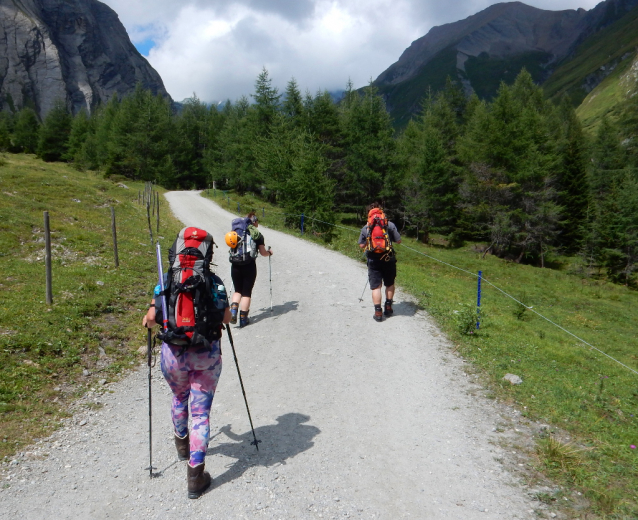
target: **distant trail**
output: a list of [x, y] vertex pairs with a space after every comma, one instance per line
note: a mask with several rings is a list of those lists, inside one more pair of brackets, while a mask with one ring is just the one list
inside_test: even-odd
[[[185, 462], [176, 462], [169, 411], [170, 394], [157, 365], [154, 372], [154, 461], [162, 477], [148, 479], [147, 413], [145, 366], [111, 388], [115, 391], [98, 398], [107, 405], [96, 414], [77, 417], [71, 425], [33, 449], [51, 453], [47, 460], [26, 462], [29, 469], [15, 469], [10, 488], [0, 491], [0, 518], [207, 518], [222, 519], [245, 518], [339, 518], [490, 519], [537, 518], [531, 511], [540, 508], [496, 459], [513, 460], [499, 446], [495, 427], [503, 420], [492, 402], [472, 395], [477, 389], [465, 375], [462, 361], [455, 357], [429, 317], [399, 290], [396, 297], [395, 316], [380, 324], [373, 321], [369, 290], [363, 303], [357, 302], [366, 276], [365, 265], [295, 237], [261, 227], [267, 244], [273, 247], [272, 267], [274, 311], [271, 316], [267, 258], [260, 258], [249, 327], [232, 329], [257, 435], [262, 441], [259, 454], [255, 451], [229, 344], [224, 340], [224, 366], [211, 417], [212, 438], [206, 462], [215, 486], [197, 501], [186, 499]], [[193, 192], [171, 192], [166, 195], [174, 214], [187, 225], [195, 225], [210, 231], [219, 245], [214, 257], [218, 274], [232, 287], [224, 237], [234, 216]], [[89, 424], [78, 426], [83, 417]]]

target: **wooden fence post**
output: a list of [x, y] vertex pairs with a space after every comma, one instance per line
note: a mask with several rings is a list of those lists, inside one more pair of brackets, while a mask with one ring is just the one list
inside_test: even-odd
[[153, 236], [151, 223], [150, 208], [150, 202], [148, 202], [146, 207], [147, 209], [147, 218], [149, 231], [151, 243], [152, 248], [154, 245], [154, 241]]
[[159, 238], [160, 215], [160, 204], [159, 195], [158, 193], [157, 199], [156, 218], [156, 231]]
[[44, 211], [44, 223], [45, 245], [45, 258], [46, 280], [46, 304], [50, 306], [53, 302], [52, 291], [52, 279], [51, 256], [51, 241], [50, 236], [49, 213], [48, 211]]
[[115, 210], [112, 205], [110, 209], [111, 211], [111, 224], [113, 244], [115, 267], [119, 267], [119, 260], [118, 253], [117, 238], [116, 225]]

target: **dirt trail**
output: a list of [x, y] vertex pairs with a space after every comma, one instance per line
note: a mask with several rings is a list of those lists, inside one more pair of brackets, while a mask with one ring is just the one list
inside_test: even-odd
[[[268, 246], [272, 246], [273, 313], [270, 308], [268, 259], [260, 257], [249, 327], [232, 329], [246, 390], [261, 449], [256, 453], [229, 344], [224, 340], [224, 367], [213, 406], [207, 466], [215, 485], [197, 501], [186, 499], [185, 462], [176, 462], [170, 418], [170, 393], [157, 366], [153, 372], [154, 463], [161, 475], [151, 480], [148, 475], [148, 433], [147, 371], [145, 365], [120, 382], [109, 386], [113, 393], [84, 397], [105, 404], [99, 411], [83, 413], [8, 468], [12, 475], [0, 492], [0, 518], [96, 519], [111, 518], [262, 518], [284, 519], [343, 518], [494, 519], [537, 518], [532, 510], [539, 507], [496, 459], [513, 459], [499, 447], [496, 426], [503, 420], [493, 403], [483, 398], [464, 372], [464, 363], [452, 354], [449, 344], [429, 318], [398, 290], [394, 316], [380, 324], [373, 322], [369, 290], [363, 303], [358, 302], [366, 275], [365, 266], [339, 254], [261, 226]], [[207, 228], [221, 245], [215, 255], [219, 275], [231, 286], [224, 235], [234, 216], [193, 192], [168, 192], [172, 212], [186, 224]]]

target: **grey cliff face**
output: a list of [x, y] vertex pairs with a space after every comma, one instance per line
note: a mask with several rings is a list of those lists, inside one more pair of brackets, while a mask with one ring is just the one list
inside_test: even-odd
[[74, 114], [83, 108], [89, 111], [100, 103], [105, 103], [116, 93], [121, 97], [133, 91], [138, 83], [156, 93], [168, 97], [160, 76], [139, 53], [132, 44], [116, 13], [107, 6], [96, 0], [0, 0], [0, 108], [16, 110], [29, 105], [43, 118], [58, 100], [62, 100]]

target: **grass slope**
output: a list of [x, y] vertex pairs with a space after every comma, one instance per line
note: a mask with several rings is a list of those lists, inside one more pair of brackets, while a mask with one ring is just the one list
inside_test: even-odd
[[[127, 188], [92, 172], [80, 173], [63, 164], [43, 162], [27, 155], [9, 155], [0, 159], [0, 259], [2, 267], [0, 277], [0, 456], [10, 455], [35, 438], [47, 435], [65, 414], [66, 405], [104, 379], [111, 382], [126, 367], [139, 360], [138, 348], [147, 342], [140, 322], [150, 299], [152, 286], [157, 278], [155, 255], [150, 243], [145, 209], [136, 202], [141, 183], [125, 181]], [[43, 213], [49, 210], [52, 241], [53, 305], [45, 305], [45, 278]], [[169, 214], [167, 204], [160, 208], [160, 233], [170, 237], [161, 243], [165, 251], [180, 226]], [[112, 244], [110, 206], [115, 207], [118, 230], [119, 268], [115, 269]], [[91, 371], [91, 376], [83, 376], [84, 369]]]
[[[638, 375], [587, 346], [488, 285], [483, 284], [480, 331], [475, 329], [477, 282], [475, 277], [398, 246], [398, 284], [417, 298], [457, 346], [457, 350], [474, 364], [495, 397], [516, 407], [530, 421], [540, 421], [550, 425], [549, 431], [539, 432], [536, 451], [531, 454], [536, 468], [562, 485], [564, 490], [538, 498], [562, 505], [570, 518], [638, 518], [638, 450], [631, 447], [638, 445]], [[475, 274], [481, 269], [484, 277], [536, 311], [637, 371], [638, 353], [635, 346], [638, 335], [638, 294], [624, 287], [590, 279], [583, 279], [571, 273], [516, 264], [488, 255], [485, 259], [470, 246], [454, 250], [427, 246], [405, 238], [405, 245]], [[239, 202], [242, 215], [255, 208], [263, 225], [292, 233], [300, 233], [285, 227], [283, 211], [250, 196], [241, 197], [231, 194], [229, 204], [217, 193], [208, 195], [231, 211], [236, 211]], [[341, 215], [338, 221], [354, 230], [336, 229], [336, 239], [327, 246], [358, 260], [363, 260], [356, 242], [358, 226], [349, 215]], [[312, 221], [307, 219], [304, 238], [323, 244], [322, 237], [312, 231]], [[524, 383], [515, 387], [502, 379], [507, 372], [519, 375]]]
[[[577, 108], [576, 113], [583, 125], [584, 129], [590, 133], [594, 133], [598, 125], [604, 116], [608, 117], [612, 120], [616, 120], [621, 115], [622, 105], [635, 90], [636, 88], [635, 80], [629, 79], [627, 75], [638, 58], [638, 55], [634, 55], [634, 61], [628, 59], [624, 61], [615, 69], [613, 73], [609, 76], [588, 95], [580, 106]], [[634, 85], [634, 89], [627, 88], [632, 82]]]
[[583, 87], [588, 76], [603, 73], [601, 67], [617, 66], [631, 62], [638, 46], [638, 6], [619, 20], [589, 38], [577, 48], [575, 54], [561, 63], [543, 86], [547, 97], [557, 101], [565, 94], [569, 95], [575, 106], [580, 105], [587, 95], [587, 91]]

